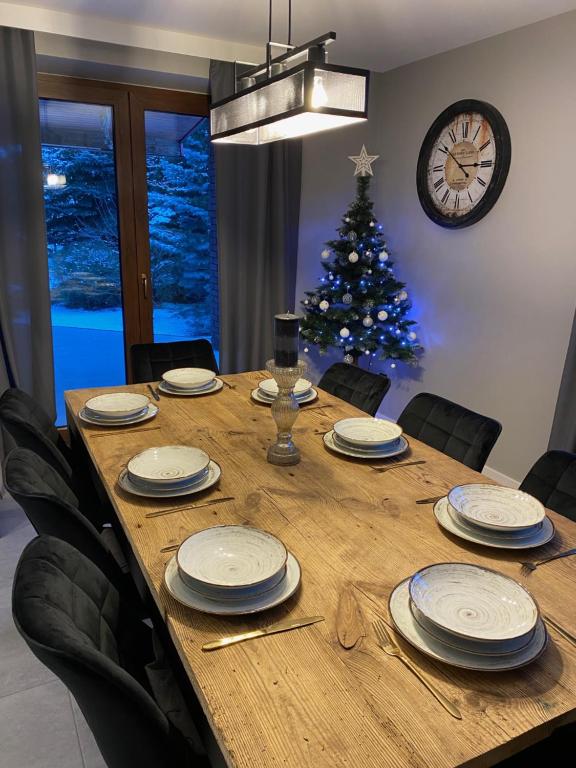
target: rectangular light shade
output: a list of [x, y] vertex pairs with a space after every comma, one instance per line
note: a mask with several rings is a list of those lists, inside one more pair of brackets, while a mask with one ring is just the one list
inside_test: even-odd
[[339, 127], [367, 119], [367, 108], [369, 71], [309, 62], [305, 62], [294, 69], [271, 78], [217, 103], [211, 109], [211, 136], [213, 142], [256, 145], [287, 138], [293, 138], [328, 129]]

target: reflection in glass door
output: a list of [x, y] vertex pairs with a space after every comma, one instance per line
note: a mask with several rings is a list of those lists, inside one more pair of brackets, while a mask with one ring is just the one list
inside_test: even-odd
[[144, 115], [151, 288], [153, 301], [152, 308], [153, 337], [156, 342], [206, 338], [218, 349], [218, 302], [213, 211], [213, 197], [209, 129], [208, 118], [146, 109]]
[[48, 253], [51, 298], [55, 377], [57, 404], [57, 424], [66, 424], [63, 392], [68, 389], [123, 384], [125, 379], [123, 316], [113, 124], [113, 107], [41, 98], [40, 113]]

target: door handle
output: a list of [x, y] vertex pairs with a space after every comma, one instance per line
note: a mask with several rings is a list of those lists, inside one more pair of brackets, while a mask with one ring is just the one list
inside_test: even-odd
[[148, 278], [146, 273], [142, 273], [141, 276], [141, 280], [143, 292], [144, 299], [148, 299]]

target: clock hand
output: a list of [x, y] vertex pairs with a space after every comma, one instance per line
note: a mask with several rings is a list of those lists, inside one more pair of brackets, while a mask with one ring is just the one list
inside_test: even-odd
[[465, 168], [464, 167], [457, 159], [448, 149], [446, 145], [443, 146], [444, 150], [454, 159], [456, 163], [459, 167], [463, 171], [466, 178], [469, 178], [469, 173], [463, 169]]

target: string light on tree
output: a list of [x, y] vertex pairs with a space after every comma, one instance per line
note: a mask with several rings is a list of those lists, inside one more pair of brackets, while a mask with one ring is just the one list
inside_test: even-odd
[[[373, 174], [372, 165], [378, 156], [368, 154], [364, 146], [359, 155], [349, 157], [354, 161], [357, 190], [356, 198], [342, 217], [336, 238], [327, 242], [322, 253], [321, 265], [324, 273], [318, 288], [306, 292], [303, 303], [304, 311], [301, 332], [303, 340], [308, 345], [316, 344], [322, 354], [332, 347], [340, 349], [346, 362], [358, 363], [359, 357], [393, 359], [395, 368], [398, 361], [415, 363], [421, 348], [411, 327], [415, 323], [409, 318], [410, 306], [404, 284], [395, 277], [381, 225], [377, 222], [369, 195], [370, 178]], [[331, 259], [323, 258], [326, 252]]]

